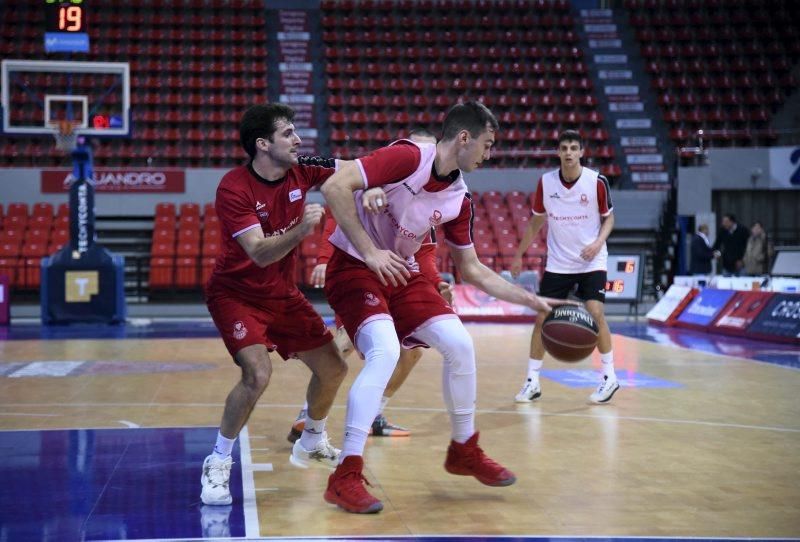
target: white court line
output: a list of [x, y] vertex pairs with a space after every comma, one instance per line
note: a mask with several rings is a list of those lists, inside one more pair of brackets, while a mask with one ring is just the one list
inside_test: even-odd
[[253, 472], [253, 467], [248, 429], [245, 425], [240, 432], [239, 436], [240, 446], [240, 456], [242, 467], [243, 499], [243, 506], [245, 525], [245, 534], [246, 538], [255, 538], [260, 536], [257, 505]]
[[[627, 416], [612, 416], [615, 420], [624, 421], [638, 421], [695, 425], [727, 428], [746, 429], [792, 433], [800, 433], [800, 428], [794, 428], [771, 426], [740, 424], [699, 420]], [[141, 407], [162, 406], [169, 407], [208, 406], [223, 407], [222, 403], [217, 404], [199, 403], [183, 403], [179, 402], [165, 403], [114, 403], [99, 402], [95, 403], [0, 403], [0, 407], [11, 408], [23, 408], [58, 407], [62, 408], [109, 407]], [[572, 413], [558, 413], [536, 412], [537, 416], [592, 418], [606, 418], [608, 415], [599, 415]], [[389, 410], [398, 411], [447, 413], [444, 408], [406, 407], [391, 406]], [[478, 409], [475, 414], [499, 414], [528, 416], [530, 412], [506, 410]], [[255, 408], [298, 408], [300, 405], [292, 405], [259, 403]], [[346, 409], [345, 405], [334, 405], [332, 409]], [[74, 426], [64, 428], [47, 428], [54, 430], [75, 429]], [[108, 429], [108, 427], [91, 427], [86, 429]], [[13, 431], [23, 431], [28, 429], [16, 429]]]
[[137, 424], [133, 422], [131, 422], [127, 420], [118, 420], [118, 423], [124, 425], [129, 428], [139, 428], [141, 427]]
[[271, 449], [269, 448], [251, 448], [251, 452], [254, 451], [267, 451]]
[[37, 413], [15, 412], [0, 412], [0, 416], [11, 416], [34, 417], [61, 417], [63, 414], [41, 414]]
[[251, 471], [266, 472], [270, 472], [274, 471], [272, 463], [252, 463], [250, 466]]

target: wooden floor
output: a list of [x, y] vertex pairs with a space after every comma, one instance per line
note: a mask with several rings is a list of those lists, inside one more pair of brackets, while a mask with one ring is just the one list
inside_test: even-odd
[[[470, 478], [447, 475], [442, 466], [449, 437], [449, 426], [440, 391], [439, 354], [427, 351], [407, 383], [390, 404], [386, 416], [414, 431], [410, 438], [370, 438], [366, 454], [367, 476], [386, 509], [376, 516], [352, 516], [326, 504], [322, 498], [327, 472], [297, 470], [287, 463], [291, 445], [284, 439], [302, 400], [309, 372], [298, 362], [276, 361], [272, 383], [255, 410], [248, 426], [252, 463], [271, 464], [273, 470], [254, 472], [259, 536], [554, 535], [701, 537], [800, 537], [800, 371], [786, 367], [674, 348], [615, 335], [618, 372], [623, 382], [639, 374], [666, 382], [673, 387], [622, 387], [610, 405], [593, 406], [585, 402], [592, 388], [566, 386], [551, 378], [543, 378], [543, 397], [534, 404], [516, 405], [513, 400], [525, 374], [529, 326], [517, 325], [470, 325], [478, 353], [479, 386], [477, 422], [483, 447], [491, 456], [515, 472], [519, 482], [508, 488], [488, 488]], [[0, 341], [0, 364], [48, 360], [93, 360], [132, 366], [144, 362], [175, 365], [159, 372], [0, 379], [0, 429], [218, 426], [224, 398], [239, 375], [218, 338], [192, 339]], [[335, 444], [340, 445], [346, 392], [361, 363], [351, 357], [351, 371], [330, 417], [329, 431]], [[547, 370], [596, 369], [597, 358], [573, 366], [546, 360]]]

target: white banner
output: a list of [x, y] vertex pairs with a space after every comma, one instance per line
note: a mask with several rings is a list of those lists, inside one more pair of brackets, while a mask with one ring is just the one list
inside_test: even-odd
[[771, 188], [777, 188], [800, 189], [800, 147], [775, 147], [769, 149], [770, 185]]

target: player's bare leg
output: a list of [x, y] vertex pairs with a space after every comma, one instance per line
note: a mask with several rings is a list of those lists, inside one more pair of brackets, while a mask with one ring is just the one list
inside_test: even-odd
[[298, 357], [311, 369], [312, 374], [307, 391], [307, 413], [303, 431], [299, 439], [295, 441], [290, 461], [296, 466], [303, 468], [311, 466], [322, 466], [333, 468], [337, 465], [340, 451], [330, 444], [325, 427], [327, 417], [338, 390], [347, 372], [347, 366], [337, 348], [332, 341], [313, 350], [299, 353]]
[[595, 392], [590, 395], [589, 400], [594, 403], [600, 404], [609, 402], [619, 388], [619, 384], [614, 369], [612, 342], [610, 331], [607, 321], [604, 314], [604, 303], [597, 300], [588, 300], [586, 303], [586, 309], [591, 314], [598, 326], [599, 333], [598, 338], [598, 350], [601, 356], [603, 375], [601, 382]]
[[530, 353], [526, 378], [519, 392], [515, 397], [516, 403], [529, 403], [541, 397], [541, 389], [539, 375], [543, 362], [545, 351], [543, 343], [541, 329], [547, 314], [540, 312], [537, 316], [535, 324], [531, 334], [530, 347]]
[[228, 395], [223, 414], [219, 432], [213, 453], [204, 460], [201, 482], [202, 487], [201, 500], [205, 505], [229, 505], [233, 501], [229, 489], [229, 480], [232, 463], [231, 452], [236, 438], [249, 417], [255, 405], [269, 383], [272, 371], [271, 361], [265, 345], [251, 345], [237, 352], [236, 360], [241, 369], [241, 378]]

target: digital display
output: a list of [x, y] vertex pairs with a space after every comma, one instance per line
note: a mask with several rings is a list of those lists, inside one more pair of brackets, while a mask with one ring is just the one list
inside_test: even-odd
[[46, 32], [87, 33], [85, 4], [83, 0], [60, 1], [52, 0], [45, 0], [46, 10], [45, 21], [46, 19]]
[[624, 273], [634, 273], [636, 269], [636, 262], [633, 260], [621, 260], [617, 262], [617, 272]]
[[608, 257], [608, 268], [606, 286], [606, 300], [638, 301], [640, 297], [641, 281], [641, 255], [614, 255], [610, 254]]

